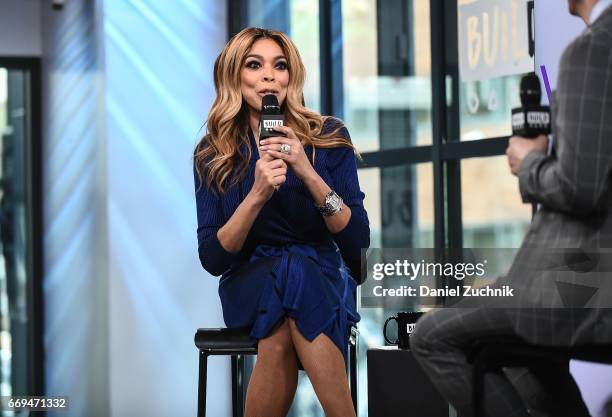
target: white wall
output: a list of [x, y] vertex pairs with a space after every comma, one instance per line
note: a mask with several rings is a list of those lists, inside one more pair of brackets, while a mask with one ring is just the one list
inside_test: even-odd
[[43, 281], [44, 311], [45, 382], [47, 395], [67, 395], [71, 404], [67, 410], [48, 414], [66, 417], [107, 417], [109, 413], [109, 390], [108, 279], [107, 268], [105, 148], [103, 88], [103, 52], [97, 35], [100, 31], [100, 1], [84, 0], [70, 0], [62, 12], [55, 12], [49, 7], [42, 8], [43, 30], [43, 149], [44, 277]]
[[[212, 67], [226, 40], [225, 2], [202, 0], [171, 2], [164, 0], [69, 0], [61, 13], [42, 8], [43, 46], [44, 127], [43, 142], [44, 182], [45, 274], [44, 278], [46, 378], [47, 395], [69, 395], [70, 409], [49, 415], [67, 417], [145, 417], [189, 416], [196, 415], [198, 355], [192, 339], [197, 328], [223, 326], [217, 291], [218, 280], [207, 275], [198, 263], [192, 153], [213, 98]], [[208, 416], [230, 415], [230, 386], [228, 360], [215, 358], [209, 365]]]
[[582, 19], [570, 15], [568, 11], [567, 1], [536, 0], [535, 5], [535, 35], [536, 47], [535, 51], [536, 73], [540, 75], [540, 66], [545, 65], [552, 89], [554, 90], [556, 86], [558, 75], [558, 64], [564, 49], [569, 43], [584, 31], [585, 25]]
[[[569, 15], [566, 1], [536, 0], [535, 8], [536, 62], [536, 73], [540, 75], [540, 65], [545, 65], [552, 91], [556, 88], [558, 75], [558, 65], [563, 51], [567, 45], [584, 31], [585, 25], [582, 19]], [[571, 370], [580, 388], [592, 416], [597, 417], [609, 417], [604, 415], [602, 408], [607, 400], [612, 398], [612, 366], [572, 361]], [[543, 96], [543, 103], [548, 104], [548, 100]]]
[[[105, 88], [107, 138], [110, 327], [111, 415], [140, 417], [192, 416], [196, 415], [198, 356], [193, 340], [197, 327], [218, 327], [223, 325], [220, 303], [217, 293], [218, 279], [210, 277], [200, 266], [197, 253], [195, 193], [192, 169], [192, 153], [214, 97], [212, 65], [226, 42], [225, 1], [176, 1], [106, 0], [104, 4]], [[230, 384], [227, 359], [211, 358], [209, 367], [208, 416], [229, 416]]]
[[[0, 56], [40, 56], [42, 53], [41, 30], [41, 6], [44, 7], [43, 2], [39, 0], [0, 0]], [[45, 5], [50, 2], [44, 1]]]

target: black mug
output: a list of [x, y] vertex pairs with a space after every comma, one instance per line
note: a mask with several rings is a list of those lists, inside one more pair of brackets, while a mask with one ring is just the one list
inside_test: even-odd
[[[392, 345], [396, 345], [401, 349], [409, 349], [409, 344], [410, 336], [413, 332], [417, 321], [424, 312], [400, 312], [395, 316], [389, 317], [385, 322], [383, 329], [383, 335], [386, 342]], [[398, 332], [397, 340], [393, 341], [389, 340], [386, 333], [388, 322], [395, 319], [398, 327]]]

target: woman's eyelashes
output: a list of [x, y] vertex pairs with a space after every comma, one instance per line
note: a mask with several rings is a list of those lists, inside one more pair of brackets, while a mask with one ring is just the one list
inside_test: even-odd
[[[261, 63], [257, 61], [253, 60], [254, 61], [249, 61], [245, 63], [245, 67], [246, 67], [253, 70], [261, 68]], [[288, 64], [284, 61], [280, 61], [275, 64], [275, 68], [279, 70], [287, 70], [288, 68]]]
[[245, 63], [245, 67], [252, 69], [257, 69], [262, 66], [260, 64], [260, 63], [256, 61], [249, 61]]

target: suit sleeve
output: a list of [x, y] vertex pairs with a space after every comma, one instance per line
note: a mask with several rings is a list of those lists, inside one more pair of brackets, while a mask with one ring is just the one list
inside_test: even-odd
[[196, 205], [198, 225], [197, 229], [198, 249], [199, 258], [203, 268], [213, 276], [219, 276], [229, 269], [232, 264], [238, 260], [240, 254], [230, 252], [224, 249], [217, 236], [217, 232], [224, 224], [223, 214], [220, 197], [216, 194], [207, 186], [206, 181], [201, 185], [194, 167]]
[[519, 170], [519, 186], [523, 201], [540, 203], [548, 209], [567, 213], [574, 216], [586, 216], [601, 209], [603, 197], [609, 185], [612, 163], [612, 71], [610, 46], [595, 41], [592, 35], [584, 35], [569, 46], [561, 61], [555, 114], [553, 114], [553, 133], [555, 137], [555, 152], [550, 156], [535, 152], [528, 153]]
[[[358, 178], [356, 159], [353, 150], [347, 147], [333, 148], [333, 152], [337, 155], [336, 163], [330, 170], [336, 189], [334, 190], [351, 210], [351, 216], [346, 226], [340, 232], [332, 234], [334, 240], [338, 246], [345, 261], [351, 270], [354, 276], [361, 272], [361, 250], [369, 248], [370, 240], [370, 232], [368, 216], [363, 204], [365, 194], [361, 191]], [[350, 139], [347, 129], [343, 127], [339, 133], [343, 136]]]

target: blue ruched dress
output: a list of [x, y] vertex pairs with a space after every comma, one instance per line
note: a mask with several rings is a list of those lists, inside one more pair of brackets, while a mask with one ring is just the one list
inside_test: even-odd
[[[254, 137], [249, 131], [249, 142], [252, 149], [252, 156], [244, 180], [226, 190], [224, 194], [217, 195], [207, 188], [206, 184], [200, 185], [196, 174], [196, 200], [198, 219], [198, 252], [203, 268], [213, 275], [222, 275], [218, 286], [225, 322], [228, 327], [250, 327], [252, 337], [258, 340], [267, 336], [284, 317], [294, 318], [298, 329], [306, 339], [311, 341], [321, 333], [326, 334], [338, 347], [345, 357], [350, 329], [360, 318], [355, 305], [356, 282], [353, 278], [360, 274], [361, 249], [369, 247], [369, 223], [363, 204], [364, 195], [359, 186], [355, 157], [351, 148], [316, 149], [314, 168], [327, 184], [340, 195], [351, 210], [351, 219], [343, 230], [335, 234], [329, 232], [308, 190], [289, 168], [286, 181], [264, 206], [255, 221], [240, 252], [231, 254], [218, 243], [217, 232], [227, 221], [253, 185], [255, 163], [259, 158]], [[337, 119], [328, 118], [324, 124], [323, 133], [341, 127]], [[308, 145], [304, 150], [311, 161], [312, 149]], [[349, 139], [348, 131], [342, 126], [340, 134]]]

